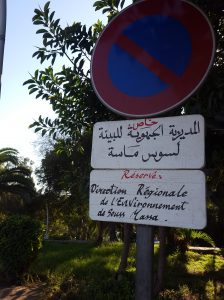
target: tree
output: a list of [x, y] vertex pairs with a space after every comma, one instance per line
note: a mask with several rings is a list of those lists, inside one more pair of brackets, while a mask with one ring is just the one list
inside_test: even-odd
[[72, 238], [81, 239], [89, 239], [92, 232], [93, 225], [88, 216], [88, 191], [90, 167], [90, 162], [91, 140], [89, 134], [85, 133], [80, 137], [79, 148], [71, 148], [69, 152], [65, 151], [66, 147], [63, 140], [58, 141], [52, 150], [46, 152], [45, 157], [42, 159], [40, 168], [35, 172], [40, 182], [44, 187], [43, 197], [48, 208], [50, 219], [51, 219], [50, 228], [53, 226], [53, 222], [57, 219], [59, 220], [60, 213], [52, 215], [57, 208], [59, 212], [63, 212], [64, 219], [64, 223], [67, 227], [67, 235]]
[[[91, 128], [94, 123], [102, 119], [109, 120], [119, 118], [107, 110], [98, 100], [92, 88], [90, 77], [90, 60], [94, 45], [99, 35], [103, 28], [103, 24], [100, 21], [88, 29], [79, 22], [75, 22], [69, 27], [61, 28], [59, 19], [54, 19], [55, 12], [50, 12], [49, 6], [50, 2], [47, 2], [43, 9], [35, 9], [35, 14], [33, 18], [34, 25], [41, 25], [41, 29], [37, 30], [37, 34], [42, 34], [43, 47], [39, 47], [33, 55], [42, 63], [46, 60], [51, 60], [51, 65], [43, 70], [36, 70], [32, 77], [23, 84], [28, 84], [29, 93], [36, 93], [36, 98], [41, 98], [47, 101], [51, 104], [53, 111], [57, 114], [57, 118], [53, 121], [48, 118], [40, 117], [30, 127], [34, 127], [36, 132], [41, 131], [42, 135], [49, 134], [56, 138], [59, 133], [70, 138], [73, 142], [77, 140], [84, 130]], [[68, 66], [63, 65], [61, 72], [54, 72], [53, 67], [55, 60], [62, 57], [67, 58]]]
[[30, 202], [31, 198], [35, 193], [34, 183], [31, 177], [31, 170], [24, 163], [24, 162], [19, 160], [18, 153], [17, 149], [9, 148], [2, 148], [0, 151], [0, 202], [1, 206], [9, 209], [13, 206], [13, 203], [23, 201], [23, 204], [29, 202]]

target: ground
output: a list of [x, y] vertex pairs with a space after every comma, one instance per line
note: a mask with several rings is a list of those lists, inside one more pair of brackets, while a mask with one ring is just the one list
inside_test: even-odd
[[43, 294], [42, 291], [43, 290], [42, 287], [44, 287], [40, 284], [29, 284], [31, 285], [21, 286], [1, 287], [0, 292], [0, 300], [40, 300]]

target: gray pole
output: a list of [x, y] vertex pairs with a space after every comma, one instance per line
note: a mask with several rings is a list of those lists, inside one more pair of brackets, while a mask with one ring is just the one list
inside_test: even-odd
[[135, 292], [135, 300], [153, 300], [153, 265], [154, 245], [153, 226], [143, 225], [137, 225], [136, 228], [136, 276], [135, 285], [136, 283]]
[[1, 77], [3, 65], [4, 48], [5, 40], [6, 22], [6, 0], [0, 0], [0, 93], [1, 91]]

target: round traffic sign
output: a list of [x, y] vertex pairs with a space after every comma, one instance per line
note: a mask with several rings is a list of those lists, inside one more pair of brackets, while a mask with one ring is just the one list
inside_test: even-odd
[[214, 32], [206, 16], [199, 8], [188, 2], [179, 0], [143, 0], [127, 7], [106, 26], [96, 44], [91, 61], [91, 78], [94, 89], [99, 98], [108, 108], [121, 115], [141, 117], [155, 115], [170, 110], [184, 101], [196, 90], [203, 81], [212, 64], [215, 50]]

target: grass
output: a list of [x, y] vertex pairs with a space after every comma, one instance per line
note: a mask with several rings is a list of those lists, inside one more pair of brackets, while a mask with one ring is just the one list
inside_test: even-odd
[[166, 287], [165, 292], [161, 293], [162, 299], [179, 300], [179, 299], [204, 300], [224, 300], [224, 260], [223, 253], [215, 253], [211, 254], [188, 251], [185, 258], [181, 257], [179, 253], [176, 253], [168, 257], [168, 265], [166, 277]]
[[129, 262], [128, 276], [121, 282], [116, 281], [116, 271], [119, 265], [119, 260], [122, 249], [122, 243], [112, 243], [97, 247], [90, 243], [61, 243], [45, 242], [44, 247], [37, 260], [30, 271], [34, 279], [38, 279], [47, 282], [48, 289], [45, 290], [49, 299], [98, 299], [113, 300], [116, 296], [120, 299], [130, 299], [130, 293], [134, 293], [133, 289], [134, 285], [133, 273], [135, 268], [132, 266], [133, 256], [133, 252]]
[[[122, 249], [122, 243], [106, 243], [100, 247], [96, 247], [90, 243], [73, 243], [45, 242], [42, 251], [30, 271], [32, 278], [47, 282], [45, 299], [59, 299], [108, 300], [112, 299], [123, 300], [130, 300], [134, 299], [135, 282], [135, 248], [134, 244], [132, 245], [127, 272], [122, 280], [118, 281], [116, 277], [116, 272], [118, 268]], [[169, 255], [165, 281], [165, 289], [160, 294], [157, 299], [161, 300], [165, 299], [176, 300], [220, 300], [224, 299], [224, 260], [223, 253], [215, 253], [213, 254], [188, 251], [186, 257], [181, 257], [179, 253]], [[155, 252], [158, 252], [156, 247]]]

